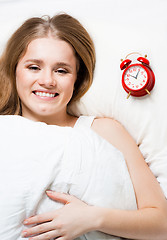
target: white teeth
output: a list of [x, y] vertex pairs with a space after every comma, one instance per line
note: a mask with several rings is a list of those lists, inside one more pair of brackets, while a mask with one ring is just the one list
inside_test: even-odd
[[43, 97], [55, 97], [55, 94], [51, 93], [41, 92], [35, 92], [35, 95]]

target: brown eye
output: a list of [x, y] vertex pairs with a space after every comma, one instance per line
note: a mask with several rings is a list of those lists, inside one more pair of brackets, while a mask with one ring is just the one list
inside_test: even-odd
[[31, 65], [27, 67], [29, 68], [28, 69], [35, 71], [37, 71], [41, 69], [37, 66], [35, 65]]
[[61, 68], [60, 68], [55, 71], [60, 74], [65, 74], [69, 72], [65, 69]]

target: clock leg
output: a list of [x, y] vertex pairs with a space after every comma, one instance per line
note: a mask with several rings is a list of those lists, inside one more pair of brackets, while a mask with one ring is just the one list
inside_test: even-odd
[[150, 96], [151, 94], [146, 88], [145, 90]]
[[131, 92], [129, 92], [127, 98], [128, 100], [129, 96], [130, 98]]

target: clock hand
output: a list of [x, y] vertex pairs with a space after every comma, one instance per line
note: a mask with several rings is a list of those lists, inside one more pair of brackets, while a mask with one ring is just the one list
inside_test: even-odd
[[136, 79], [136, 76], [133, 76], [129, 74], [130, 76]]
[[138, 75], [140, 71], [140, 69], [139, 69], [137, 74], [135, 78], [137, 79]]

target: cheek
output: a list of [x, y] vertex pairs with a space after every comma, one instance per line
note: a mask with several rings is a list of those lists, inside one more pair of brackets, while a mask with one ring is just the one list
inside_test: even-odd
[[21, 78], [22, 80], [21, 76], [21, 72], [17, 69], [16, 70], [16, 88], [19, 93], [20, 83], [21, 85]]
[[31, 81], [31, 79], [32, 77], [28, 75], [28, 73], [24, 70], [16, 69], [16, 86], [21, 87], [25, 87], [29, 85]]
[[19, 96], [19, 97], [24, 96], [25, 91], [28, 87], [28, 82], [25, 74], [24, 71], [20, 71], [19, 69], [16, 69], [16, 86], [17, 92]]
[[62, 82], [61, 81], [61, 85], [60, 83], [62, 89], [66, 92], [70, 92], [69, 93], [73, 92], [74, 88], [75, 79], [71, 78], [71, 79], [66, 80]]

